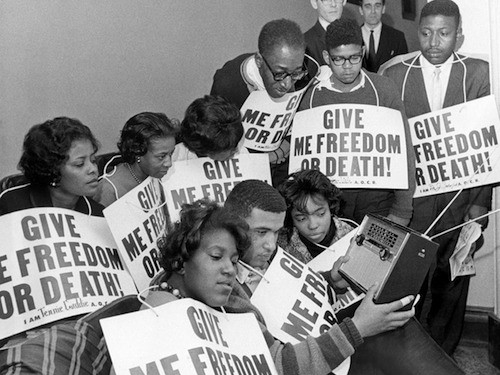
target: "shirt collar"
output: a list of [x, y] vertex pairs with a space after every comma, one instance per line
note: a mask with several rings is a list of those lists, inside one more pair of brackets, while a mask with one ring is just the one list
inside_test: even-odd
[[242, 67], [242, 74], [245, 81], [246, 82], [250, 92], [255, 91], [261, 91], [266, 90], [264, 84], [263, 80], [260, 74], [260, 72], [255, 59], [255, 54], [250, 56], [243, 62]]
[[321, 25], [326, 32], [326, 30], [327, 28], [330, 23], [321, 17], [319, 17], [318, 20]]
[[381, 33], [382, 23], [380, 22], [376, 27], [372, 29], [370, 28], [365, 24], [362, 25], [362, 29], [364, 29], [369, 35], [371, 30], [375, 31], [374, 32], [374, 34], [379, 35]]
[[[329, 74], [331, 75], [327, 75], [327, 79], [320, 80], [317, 86], [317, 89], [325, 88], [332, 91], [337, 92], [342, 92], [342, 91], [336, 88], [333, 84], [330, 78], [333, 73]], [[359, 83], [348, 92], [352, 92], [364, 87], [366, 82], [366, 74], [362, 68], [360, 72], [361, 79]], [[331, 68], [330, 71], [331, 73]]]

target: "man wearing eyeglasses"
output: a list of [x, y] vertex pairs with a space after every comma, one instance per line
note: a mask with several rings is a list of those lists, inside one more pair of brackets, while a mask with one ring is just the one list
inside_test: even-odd
[[288, 130], [303, 93], [302, 91], [310, 78], [314, 76], [317, 70], [308, 72], [304, 65], [305, 41], [299, 26], [295, 22], [285, 19], [270, 21], [262, 28], [258, 40], [258, 52], [243, 54], [228, 62], [215, 73], [211, 90], [211, 95], [218, 95], [224, 97], [239, 107], [241, 111], [245, 130], [245, 141], [244, 146], [248, 148], [250, 152], [268, 152], [270, 160], [272, 177], [274, 187], [288, 175], [289, 142], [287, 136]]
[[386, 216], [393, 221], [403, 225], [407, 225], [412, 215], [412, 197], [415, 187], [415, 178], [414, 155], [407, 120], [402, 102], [397, 93], [397, 89], [392, 81], [376, 74], [364, 71], [362, 67], [362, 61], [365, 51], [360, 27], [354, 20], [341, 18], [333, 22], [328, 26], [325, 39], [326, 43], [326, 50], [322, 53], [331, 70], [329, 79], [323, 80], [307, 89], [298, 111], [320, 106], [345, 103], [350, 104], [377, 105], [397, 110], [402, 114], [406, 143], [406, 152], [408, 175], [408, 189], [343, 189], [342, 193], [345, 204], [343, 211], [343, 215], [360, 223], [367, 213], [372, 213]]
[[326, 63], [323, 58], [323, 52], [325, 49], [325, 38], [326, 30], [329, 24], [342, 16], [343, 8], [346, 3], [346, 0], [310, 0], [312, 7], [318, 12], [318, 20], [313, 27], [306, 31], [304, 35], [306, 42], [306, 53], [317, 61], [320, 65], [324, 65]]

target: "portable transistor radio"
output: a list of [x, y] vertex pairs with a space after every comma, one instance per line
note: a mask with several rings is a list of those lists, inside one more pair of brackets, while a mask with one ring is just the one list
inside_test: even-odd
[[[364, 218], [354, 239], [351, 243], [346, 254], [351, 258], [340, 266], [339, 273], [359, 291], [366, 292], [369, 287], [378, 281], [379, 287], [374, 297], [375, 303], [388, 303], [409, 295], [417, 295], [419, 291], [432, 262], [435, 258], [438, 245], [427, 237], [409, 228], [397, 224], [381, 216], [368, 214]], [[402, 309], [412, 308], [410, 303]]]

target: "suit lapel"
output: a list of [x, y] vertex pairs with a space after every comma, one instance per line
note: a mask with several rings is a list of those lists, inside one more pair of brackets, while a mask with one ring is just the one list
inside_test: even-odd
[[[463, 93], [463, 66], [458, 63], [454, 63], [451, 70], [446, 92], [443, 107], [449, 107], [464, 102]], [[455, 55], [454, 61], [456, 61], [456, 57]]]
[[[430, 112], [430, 107], [426, 91], [423, 77], [422, 70], [413, 68], [411, 69], [406, 83], [404, 95], [404, 101], [408, 101], [414, 103], [410, 106], [413, 108], [419, 108], [418, 113], [407, 113], [408, 117], [413, 117], [417, 116], [421, 114]], [[422, 92], [422, 95], [418, 94]]]

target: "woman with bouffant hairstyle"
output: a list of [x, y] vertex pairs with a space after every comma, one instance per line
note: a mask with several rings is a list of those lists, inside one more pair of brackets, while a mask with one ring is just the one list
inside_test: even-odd
[[91, 199], [97, 190], [98, 184], [98, 172], [95, 155], [98, 149], [98, 143], [89, 128], [76, 119], [65, 117], [58, 117], [40, 124], [32, 126], [24, 138], [22, 155], [18, 165], [26, 180], [27, 184], [11, 188], [3, 192], [0, 196], [0, 214], [4, 214], [25, 209], [37, 207], [58, 207], [71, 209], [84, 213], [101, 216], [103, 207]]

